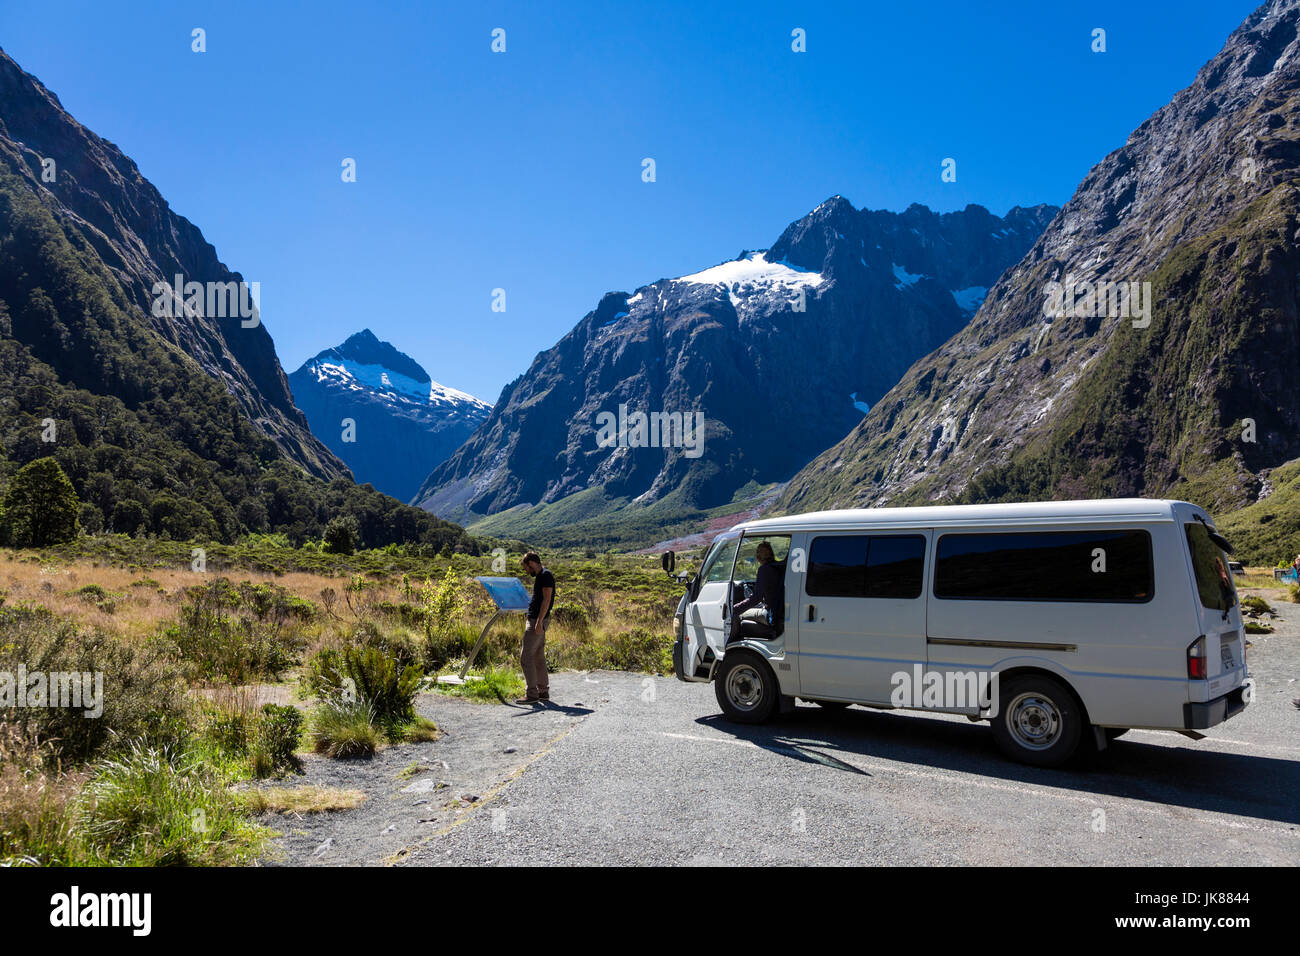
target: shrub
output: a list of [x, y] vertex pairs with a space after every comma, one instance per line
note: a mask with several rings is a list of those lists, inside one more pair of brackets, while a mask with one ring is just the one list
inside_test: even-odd
[[322, 698], [346, 701], [355, 700], [368, 706], [376, 723], [382, 728], [392, 728], [414, 720], [414, 699], [424, 674], [421, 668], [413, 664], [403, 666], [379, 647], [347, 646], [340, 650], [325, 647], [310, 660], [302, 679], [309, 691]]
[[671, 673], [671, 636], [652, 627], [624, 624], [619, 628], [593, 628], [591, 635], [575, 634], [567, 629], [553, 634], [554, 639], [547, 642], [547, 657], [551, 666], [560, 669], [594, 670], [599, 669], [627, 670], [661, 674]]
[[341, 651], [332, 647], [323, 647], [308, 660], [301, 673], [300, 680], [303, 689], [307, 695], [323, 698], [338, 696], [342, 685], [343, 668]]
[[1272, 613], [1273, 609], [1264, 598], [1256, 595], [1250, 595], [1242, 598], [1240, 602], [1242, 610], [1248, 612], [1252, 612], [1256, 614], [1265, 613]]
[[76, 595], [86, 602], [109, 614], [114, 612], [122, 595], [106, 591], [101, 585], [91, 583], [76, 590]]
[[297, 708], [290, 706], [279, 706], [269, 703], [264, 705], [256, 725], [256, 736], [250, 757], [252, 771], [256, 777], [262, 778], [287, 772], [301, 772], [301, 763], [296, 754], [303, 728], [302, 714]]
[[[470, 625], [454, 624], [448, 628], [434, 633], [427, 634], [424, 649], [423, 659], [426, 672], [435, 672], [441, 670], [453, 659], [465, 656], [478, 638], [479, 631]], [[493, 653], [492, 642], [490, 638], [482, 649], [479, 657], [479, 661], [488, 661]]]
[[202, 735], [215, 746], [223, 754], [236, 757], [243, 757], [248, 753], [253, 734], [253, 721], [248, 714], [236, 709], [212, 708], [203, 722]]
[[561, 603], [556, 606], [552, 615], [556, 623], [563, 626], [577, 634], [585, 636], [590, 633], [592, 626], [592, 618], [587, 608], [580, 604], [568, 603]]
[[395, 660], [399, 666], [404, 667], [420, 663], [423, 657], [423, 649], [420, 639], [408, 631], [400, 630], [382, 630], [375, 622], [366, 621], [357, 625], [353, 632], [353, 642], [359, 646], [372, 647], [380, 650]]
[[176, 645], [179, 656], [187, 663], [190, 678], [196, 680], [224, 679], [239, 683], [264, 677], [274, 679], [295, 662], [305, 640], [292, 624], [311, 618], [316, 613], [313, 606], [274, 585], [234, 585], [224, 577], [210, 583], [186, 588], [178, 622], [166, 632]]
[[[82, 630], [75, 622], [59, 620], [46, 609], [0, 608], [0, 671], [15, 673], [20, 663], [29, 672], [92, 675], [82, 682], [82, 706], [23, 707], [7, 712], [6, 721], [16, 732], [46, 744], [57, 761], [83, 762], [106, 751], [119, 739], [141, 738], [160, 745], [178, 743], [188, 732], [190, 709], [176, 665], [168, 659], [169, 649], [159, 641], [127, 643], [95, 630]], [[101, 706], [103, 712], [94, 719], [85, 715]]]
[[370, 707], [358, 700], [326, 699], [312, 712], [310, 720], [310, 735], [314, 752], [333, 758], [371, 757], [380, 743], [379, 733], [374, 724], [374, 714]]
[[370, 707], [376, 724], [387, 729], [414, 720], [414, 698], [418, 691], [423, 673], [420, 668], [412, 665], [400, 668], [397, 662], [378, 648], [364, 647], [347, 647], [342, 653], [341, 660], [344, 675], [352, 680], [357, 699]]

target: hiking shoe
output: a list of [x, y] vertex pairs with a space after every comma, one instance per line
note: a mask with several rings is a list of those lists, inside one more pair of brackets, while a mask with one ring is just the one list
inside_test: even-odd
[[522, 705], [535, 704], [540, 703], [540, 698], [526, 696], [521, 698], [516, 699], [514, 703]]
[[540, 692], [538, 698], [540, 700], [545, 702], [549, 702], [551, 698], [550, 697], [549, 692]]

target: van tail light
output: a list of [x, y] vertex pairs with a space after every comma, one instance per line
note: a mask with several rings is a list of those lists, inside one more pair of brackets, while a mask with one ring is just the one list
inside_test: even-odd
[[1205, 651], [1206, 645], [1206, 637], [1202, 635], [1188, 646], [1187, 653], [1187, 671], [1189, 679], [1205, 680], [1208, 676], [1207, 660]]

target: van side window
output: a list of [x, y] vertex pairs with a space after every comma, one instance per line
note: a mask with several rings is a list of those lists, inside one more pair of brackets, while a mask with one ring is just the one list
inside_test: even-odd
[[1143, 530], [1102, 531], [945, 534], [938, 541], [934, 586], [934, 597], [951, 599], [1078, 602], [1146, 602], [1153, 596], [1154, 584], [1150, 534]]
[[915, 599], [922, 594], [925, 538], [919, 535], [845, 535], [815, 537], [811, 543], [805, 591], [809, 596], [825, 596]]

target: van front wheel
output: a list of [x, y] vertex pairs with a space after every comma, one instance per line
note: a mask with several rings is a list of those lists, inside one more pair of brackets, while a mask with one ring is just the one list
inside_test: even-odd
[[994, 737], [1001, 750], [1012, 759], [1035, 766], [1052, 767], [1061, 765], [1073, 755], [1081, 737], [1083, 721], [1080, 707], [1071, 692], [1061, 682], [1045, 676], [1027, 675], [1010, 679], [1002, 685], [998, 713], [992, 722]]
[[734, 722], [754, 724], [765, 722], [777, 707], [779, 700], [779, 688], [770, 667], [756, 655], [733, 651], [725, 657], [714, 680], [716, 698], [726, 717]]

